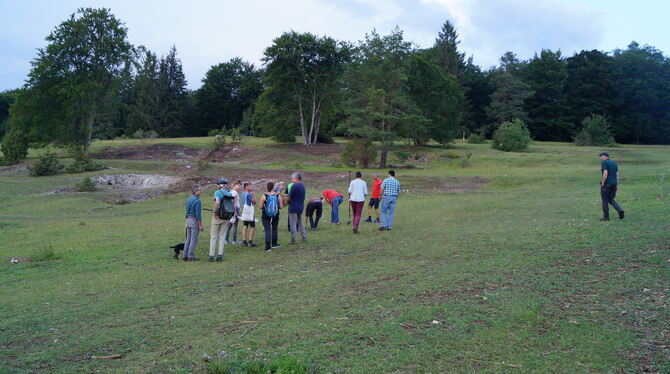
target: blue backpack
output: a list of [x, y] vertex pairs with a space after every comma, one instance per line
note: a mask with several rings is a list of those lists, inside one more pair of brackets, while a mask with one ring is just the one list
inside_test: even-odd
[[272, 195], [266, 194], [265, 209], [266, 215], [269, 217], [274, 217], [278, 215], [279, 207], [277, 194]]

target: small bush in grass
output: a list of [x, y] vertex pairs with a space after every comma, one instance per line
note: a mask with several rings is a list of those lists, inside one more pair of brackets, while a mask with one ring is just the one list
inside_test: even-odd
[[70, 156], [74, 160], [64, 168], [69, 173], [79, 173], [91, 171], [96, 171], [101, 170], [107, 167], [100, 161], [94, 160], [90, 158], [86, 150], [83, 146], [74, 146], [69, 149]]
[[0, 165], [11, 165], [17, 163], [26, 158], [28, 151], [28, 143], [27, 136], [20, 131], [21, 130], [10, 129], [5, 135], [0, 144], [0, 150], [2, 153], [2, 157], [0, 157]]
[[573, 139], [576, 146], [602, 146], [615, 144], [614, 138], [611, 134], [607, 118], [602, 115], [594, 115], [592, 114], [582, 120], [582, 128]]
[[472, 155], [472, 152], [467, 152], [464, 157], [460, 160], [460, 166], [461, 168], [465, 168], [470, 166], [470, 159]]
[[486, 138], [481, 134], [476, 133], [472, 133], [468, 136], [467, 141], [468, 143], [473, 144], [482, 144], [486, 143]]
[[208, 136], [215, 137], [213, 136], [219, 135], [221, 134], [221, 130], [217, 129], [212, 129], [207, 132]]
[[219, 148], [226, 144], [226, 139], [225, 135], [221, 134], [219, 134], [214, 136], [214, 140], [213, 144], [214, 148]]
[[89, 176], [84, 177], [81, 182], [76, 185], [76, 190], [80, 192], [83, 192], [96, 191], [97, 189], [95, 184]]
[[515, 119], [510, 122], [503, 122], [493, 135], [492, 147], [495, 149], [508, 152], [520, 152], [525, 151], [532, 140], [529, 131], [524, 122], [518, 119]]
[[394, 152], [395, 156], [397, 157], [400, 162], [404, 164], [409, 158], [411, 156], [411, 152], [410, 151], [402, 150], [397, 150], [395, 151]]
[[49, 152], [47, 152], [40, 157], [37, 163], [33, 166], [28, 168], [30, 176], [44, 176], [55, 175], [59, 173], [63, 170], [64, 166], [59, 160], [55, 158], [53, 154]]
[[442, 155], [444, 158], [451, 159], [457, 159], [461, 157], [457, 152], [451, 151], [447, 151], [442, 154]]
[[228, 133], [231, 138], [231, 141], [234, 142], [239, 142], [242, 140], [243, 136], [243, 135], [239, 128], [235, 127], [237, 128], [234, 128], [230, 129], [229, 133]]
[[248, 361], [240, 360], [217, 360], [209, 364], [207, 371], [210, 374], [264, 374], [268, 373], [283, 374], [307, 374], [313, 372], [307, 365], [297, 358], [290, 356], [280, 356], [269, 361], [255, 360]]
[[31, 258], [31, 262], [52, 261], [60, 258], [60, 256], [55, 253], [55, 249], [53, 243], [50, 243], [38, 250]]
[[157, 139], [159, 136], [157, 132], [153, 130], [143, 131], [145, 130], [139, 129], [131, 136], [135, 139]]
[[364, 168], [368, 168], [369, 164], [374, 161], [377, 151], [369, 139], [361, 138], [356, 138], [347, 143], [344, 149], [342, 156], [342, 161], [347, 165], [353, 167], [359, 166]]

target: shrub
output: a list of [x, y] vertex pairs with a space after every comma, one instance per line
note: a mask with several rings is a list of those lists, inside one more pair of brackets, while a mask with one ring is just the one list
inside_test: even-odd
[[447, 151], [442, 154], [442, 155], [444, 158], [451, 159], [457, 159], [461, 157], [457, 152], [451, 151]]
[[402, 150], [396, 150], [398, 151], [394, 151], [394, 153], [400, 162], [404, 164], [409, 158], [411, 156], [411, 152], [410, 151]]
[[53, 243], [50, 243], [40, 249], [31, 257], [31, 261], [33, 262], [50, 261], [55, 260], [61, 258], [61, 256], [57, 255], [55, 252]]
[[235, 127], [237, 128], [232, 128], [228, 133], [231, 138], [231, 141], [234, 142], [239, 142], [242, 140], [243, 136], [239, 128]]
[[607, 118], [602, 115], [596, 115], [592, 114], [582, 120], [582, 128], [573, 139], [576, 146], [599, 146], [612, 145], [616, 142], [611, 134]]
[[531, 141], [530, 133], [524, 122], [519, 119], [515, 119], [510, 122], [503, 122], [493, 135], [492, 147], [495, 149], [507, 152], [521, 152], [527, 149], [528, 146]]
[[212, 136], [213, 137], [221, 134], [221, 130], [216, 129], [212, 129], [207, 132], [208, 136]]
[[135, 139], [155, 139], [159, 137], [158, 133], [157, 132], [153, 130], [149, 130], [145, 131], [141, 129], [139, 129], [131, 136]]
[[31, 176], [44, 176], [55, 175], [59, 173], [65, 167], [60, 161], [56, 159], [52, 153], [48, 152], [40, 157], [37, 163], [33, 166], [28, 168]]
[[79, 173], [91, 171], [99, 171], [107, 167], [102, 162], [95, 160], [91, 159], [87, 153], [86, 149], [82, 146], [72, 146], [69, 150], [70, 157], [74, 160], [64, 168], [69, 173]]
[[76, 190], [80, 192], [85, 192], [98, 190], [97, 189], [95, 184], [89, 176], [84, 177], [81, 182], [76, 185]]
[[312, 372], [306, 364], [294, 357], [288, 356], [280, 356], [269, 361], [257, 359], [248, 361], [240, 360], [217, 360], [209, 364], [207, 371], [210, 374], [263, 374], [267, 373], [286, 374], [306, 374]]
[[0, 164], [5, 165], [9, 165], [17, 163], [26, 158], [28, 151], [28, 142], [27, 138], [20, 130], [10, 129], [5, 135], [0, 146], [0, 151], [2, 152], [2, 156], [0, 159]]
[[365, 168], [367, 168], [371, 162], [375, 159], [377, 152], [376, 148], [374, 147], [369, 139], [361, 138], [356, 138], [346, 144], [342, 155], [342, 159], [345, 164], [351, 167], [359, 166]]
[[466, 153], [463, 159], [461, 159], [460, 163], [460, 167], [463, 168], [469, 167], [470, 165], [470, 159], [472, 155], [472, 152], [466, 152]]
[[214, 148], [219, 148], [226, 144], [226, 139], [225, 135], [221, 134], [217, 134], [219, 135], [215, 135], [214, 138], [213, 144]]
[[486, 143], [486, 138], [481, 134], [476, 133], [472, 133], [468, 136], [467, 141], [468, 143], [473, 144], [482, 144]]

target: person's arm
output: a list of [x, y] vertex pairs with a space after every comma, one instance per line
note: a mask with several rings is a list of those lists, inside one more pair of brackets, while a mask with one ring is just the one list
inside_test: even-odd
[[604, 186], [608, 175], [608, 171], [609, 170], [605, 169], [602, 174], [601, 182], [601, 186]]
[[250, 196], [251, 196], [251, 200], [252, 204], [256, 204], [256, 200], [255, 196], [253, 192], [249, 192]]
[[216, 198], [215, 201], [215, 203], [213, 211], [213, 216], [216, 216], [218, 211], [219, 211], [220, 206], [221, 202], [222, 201], [218, 198]]
[[200, 199], [198, 199], [195, 204], [196, 216], [196, 221], [198, 222], [199, 230], [200, 231], [202, 232], [204, 230], [203, 228], [201, 212], [202, 212], [202, 208]]
[[351, 181], [348, 189], [348, 194], [350, 198], [353, 189], [352, 188], [352, 183]]
[[281, 196], [279, 193], [276, 193], [277, 197], [279, 209], [282, 209], [283, 208], [283, 204]]
[[259, 205], [259, 209], [263, 209], [266, 199], [266, 195], [264, 193], [262, 197]]

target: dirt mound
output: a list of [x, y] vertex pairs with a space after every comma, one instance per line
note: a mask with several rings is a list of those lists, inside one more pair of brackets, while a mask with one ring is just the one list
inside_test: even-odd
[[102, 159], [119, 159], [142, 160], [177, 161], [187, 162], [192, 161], [197, 161], [205, 151], [178, 145], [161, 144], [146, 146], [132, 146], [113, 148], [109, 147], [95, 153], [91, 154], [91, 158]]

